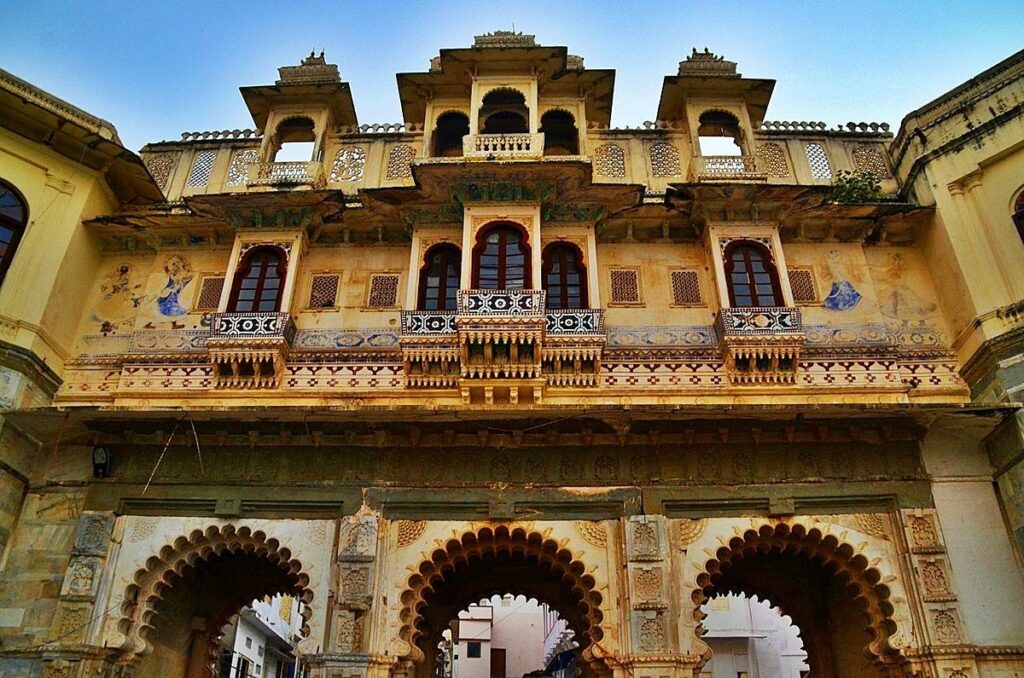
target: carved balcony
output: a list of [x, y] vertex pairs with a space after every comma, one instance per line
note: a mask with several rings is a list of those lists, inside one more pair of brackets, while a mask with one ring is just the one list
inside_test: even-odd
[[288, 313], [252, 313], [211, 313], [211, 333], [207, 343], [215, 378], [215, 386], [219, 388], [275, 388], [279, 385], [295, 335], [295, 324]]
[[465, 158], [483, 160], [522, 159], [539, 159], [543, 157], [544, 147], [544, 134], [516, 133], [518, 134], [471, 134], [463, 137], [463, 154]]
[[326, 179], [322, 163], [317, 161], [298, 162], [280, 162], [252, 163], [247, 166], [247, 187], [289, 187], [306, 186], [312, 188], [320, 188], [326, 185]]
[[607, 340], [604, 324], [604, 311], [596, 309], [572, 309], [568, 310], [549, 310], [546, 315], [546, 328], [542, 354], [542, 370], [549, 386], [571, 386], [576, 387], [597, 385], [603, 351]]
[[740, 308], [721, 308], [715, 326], [730, 383], [735, 384], [794, 384], [805, 340], [800, 309], [789, 307], [744, 307]]
[[401, 316], [401, 332], [399, 340], [402, 351], [406, 386], [413, 387], [455, 387], [461, 374], [459, 342], [455, 311], [402, 311]]
[[696, 156], [691, 159], [690, 176], [690, 181], [695, 182], [743, 181], [748, 182], [762, 182], [767, 181], [767, 174], [760, 166], [760, 159], [756, 156]]

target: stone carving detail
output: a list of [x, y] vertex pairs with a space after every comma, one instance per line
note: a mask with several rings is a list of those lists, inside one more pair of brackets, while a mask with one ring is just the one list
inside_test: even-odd
[[891, 176], [888, 167], [884, 158], [878, 149], [870, 147], [860, 147], [853, 150], [852, 155], [855, 167], [858, 171], [872, 176], [880, 180], [887, 179]]
[[625, 155], [623, 150], [619, 145], [612, 143], [606, 143], [596, 148], [594, 152], [594, 164], [597, 175], [612, 177], [623, 177], [626, 175], [625, 166]]
[[947, 678], [970, 678], [970, 675], [966, 670], [957, 669], [952, 671], [947, 674]]
[[336, 649], [340, 652], [358, 652], [360, 648], [361, 638], [361, 630], [358, 618], [356, 612], [351, 610], [341, 610], [337, 612], [335, 620], [336, 626]]
[[640, 624], [640, 634], [639, 641], [640, 649], [647, 652], [656, 651], [663, 649], [665, 644], [665, 634], [664, 625], [661, 619], [656, 617], [643, 620]]
[[397, 544], [399, 548], [409, 546], [422, 536], [426, 528], [426, 521], [404, 520], [399, 520], [397, 526]]
[[368, 573], [367, 569], [361, 567], [347, 568], [341, 578], [343, 597], [345, 601], [352, 602], [357, 602], [362, 600], [366, 597], [368, 590]]
[[920, 572], [926, 594], [930, 597], [948, 597], [952, 594], [945, 571], [940, 563], [936, 561], [923, 561], [920, 566]]
[[611, 303], [640, 303], [639, 271], [631, 269], [612, 269], [609, 273], [610, 277]]
[[661, 570], [656, 568], [649, 569], [641, 569], [637, 571], [634, 577], [634, 592], [638, 598], [649, 600], [660, 597], [662, 586]]
[[343, 533], [341, 556], [344, 560], [351, 557], [372, 557], [376, 550], [376, 540], [377, 526], [375, 518], [371, 516], [362, 516]]
[[945, 644], [955, 644], [961, 642], [961, 634], [957, 620], [949, 611], [937, 611], [934, 617], [934, 625], [938, 642]]
[[411, 178], [412, 174], [411, 167], [416, 154], [415, 148], [408, 144], [400, 144], [393, 147], [390, 151], [387, 166], [386, 178], [390, 181], [407, 179]]
[[90, 607], [81, 605], [64, 605], [61, 607], [60, 618], [56, 633], [58, 642], [62, 642], [69, 643], [81, 640], [81, 635], [90, 620], [89, 615]]
[[673, 177], [681, 175], [681, 171], [679, 151], [677, 147], [667, 142], [656, 142], [650, 146], [650, 158], [652, 173], [654, 177]]
[[678, 524], [677, 531], [679, 546], [684, 547], [698, 540], [703, 534], [707, 525], [707, 519], [701, 518], [702, 519], [680, 520]]
[[858, 528], [864, 533], [874, 537], [883, 538], [887, 538], [883, 517], [879, 514], [857, 514], [855, 517]]
[[757, 148], [757, 153], [760, 159], [762, 167], [769, 177], [778, 177], [783, 178], [791, 176], [785, 153], [779, 144], [770, 142], [761, 144]]
[[152, 535], [156, 528], [158, 521], [154, 518], [145, 517], [135, 518], [136, 521], [128, 540], [131, 543], [139, 543]]
[[366, 157], [365, 150], [357, 145], [349, 147], [343, 147], [338, 150], [333, 161], [329, 178], [332, 183], [347, 181], [358, 182], [364, 178]]
[[599, 548], [603, 548], [607, 546], [608, 538], [607, 531], [603, 522], [581, 521], [576, 522], [577, 529], [586, 542]]
[[95, 558], [72, 558], [65, 576], [63, 595], [78, 597], [93, 595], [96, 584], [96, 572], [98, 568], [98, 562]]
[[659, 554], [659, 549], [657, 529], [656, 524], [643, 522], [634, 524], [632, 531], [632, 555], [634, 560], [640, 560], [657, 559]]
[[910, 516], [910, 528], [914, 544], [913, 546], [927, 548], [940, 546], [937, 534], [931, 519], [923, 516]]
[[106, 554], [114, 518], [110, 515], [98, 513], [87, 513], [79, 518], [75, 542], [75, 552], [82, 555], [95, 555], [102, 556]]
[[176, 154], [170, 153], [159, 153], [149, 157], [146, 161], [146, 166], [156, 182], [161, 189], [166, 189], [168, 181], [176, 163], [177, 158]]
[[259, 151], [256, 149], [243, 149], [235, 152], [230, 162], [228, 170], [226, 186], [237, 186], [246, 184], [248, 179], [248, 165], [259, 162]]
[[44, 678], [71, 678], [70, 668], [64, 667], [48, 666], [44, 675]]

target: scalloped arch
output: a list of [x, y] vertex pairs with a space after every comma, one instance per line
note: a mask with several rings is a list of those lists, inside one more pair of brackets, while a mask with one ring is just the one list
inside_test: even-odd
[[292, 558], [291, 551], [274, 538], [269, 538], [263, 531], [228, 525], [222, 527], [210, 526], [204, 531], [195, 529], [187, 536], [180, 536], [160, 549], [158, 554], [147, 559], [145, 566], [136, 571], [132, 583], [126, 586], [118, 628], [125, 638], [122, 650], [141, 656], [150, 653], [153, 649], [147, 638], [155, 623], [157, 616], [156, 605], [187, 569], [192, 568], [200, 561], [207, 561], [226, 554], [243, 554], [265, 559], [281, 570], [292, 584], [294, 592], [302, 603], [302, 636], [308, 636], [310, 632], [309, 621], [312, 613], [313, 591], [309, 586], [310, 580], [299, 560]]
[[893, 604], [888, 601], [891, 593], [880, 571], [852, 546], [816, 528], [807, 529], [802, 525], [777, 524], [748, 529], [719, 548], [698, 574], [691, 595], [696, 637], [703, 635], [701, 606], [715, 593], [740, 593], [767, 601], [791, 617], [800, 629], [806, 647], [808, 626], [807, 620], [797, 621], [798, 614], [787, 606], [787, 601], [764, 590], [755, 583], [728, 580], [729, 571], [745, 562], [752, 561], [765, 554], [788, 556], [806, 562], [816, 562], [844, 587], [851, 587], [856, 591], [853, 596], [868, 619], [866, 629], [872, 640], [863, 648], [865, 654], [879, 664], [895, 669], [906, 662], [899, 649], [889, 643], [897, 632]]

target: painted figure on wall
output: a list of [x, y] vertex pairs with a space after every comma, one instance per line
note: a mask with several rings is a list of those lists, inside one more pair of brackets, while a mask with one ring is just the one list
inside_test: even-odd
[[880, 286], [879, 299], [880, 310], [885, 317], [895, 320], [905, 321], [910, 320], [918, 320], [931, 315], [937, 310], [937, 304], [924, 298], [917, 293], [908, 285], [904, 275], [904, 271], [906, 264], [902, 253], [896, 252], [889, 255], [887, 263], [882, 268], [878, 280]]
[[134, 315], [146, 297], [141, 292], [143, 284], [133, 282], [133, 265], [126, 263], [122, 263], [115, 266], [111, 272], [106, 276], [100, 286], [101, 296], [92, 320], [99, 324], [101, 332], [105, 334], [115, 333], [124, 325], [130, 326], [134, 321]]
[[832, 282], [831, 288], [829, 293], [822, 303], [823, 308], [833, 311], [847, 311], [853, 309], [863, 297], [856, 289], [851, 281], [852, 276], [848, 273], [846, 264], [837, 250], [831, 249], [825, 257], [824, 262], [825, 273]]
[[185, 315], [189, 312], [179, 303], [179, 296], [182, 291], [193, 279], [193, 274], [191, 265], [187, 259], [179, 255], [172, 255], [165, 261], [164, 270], [168, 278], [167, 283], [156, 300], [160, 313], [165, 316], [180, 316]]

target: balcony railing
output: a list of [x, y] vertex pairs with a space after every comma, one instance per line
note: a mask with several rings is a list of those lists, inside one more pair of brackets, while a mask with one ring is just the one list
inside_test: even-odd
[[319, 187], [325, 185], [325, 177], [322, 163], [315, 161], [306, 162], [283, 162], [253, 163], [248, 165], [247, 186], [302, 186]]
[[522, 290], [459, 290], [457, 301], [458, 316], [499, 316], [518, 317], [543, 316], [546, 294], [543, 290], [529, 289]]
[[732, 335], [766, 335], [783, 336], [789, 334], [802, 334], [803, 330], [802, 326], [801, 309], [794, 307], [727, 307], [720, 310], [716, 328], [721, 337]]
[[767, 181], [767, 173], [760, 168], [758, 156], [694, 156], [691, 163], [691, 181], [726, 181], [730, 180], [753, 181]]
[[248, 339], [269, 340], [282, 340], [289, 344], [293, 341], [295, 333], [295, 326], [289, 314], [276, 312], [235, 312], [233, 313], [215, 313], [210, 315], [211, 325], [211, 332], [210, 339], [223, 340], [244, 340]]
[[454, 311], [401, 311], [401, 335], [407, 337], [429, 337], [452, 336], [457, 334], [456, 316]]
[[565, 310], [548, 310], [546, 316], [546, 335], [551, 336], [566, 336], [599, 335], [604, 334], [604, 311], [597, 309], [569, 309]]
[[534, 134], [520, 133], [518, 134], [471, 134], [463, 137], [463, 154], [466, 158], [487, 159], [500, 159], [539, 158], [543, 156], [544, 146], [544, 137], [542, 133]]
[[743, 307], [721, 309], [716, 322], [716, 329], [726, 366], [726, 373], [733, 384], [794, 384], [805, 339], [800, 309], [791, 307]]

